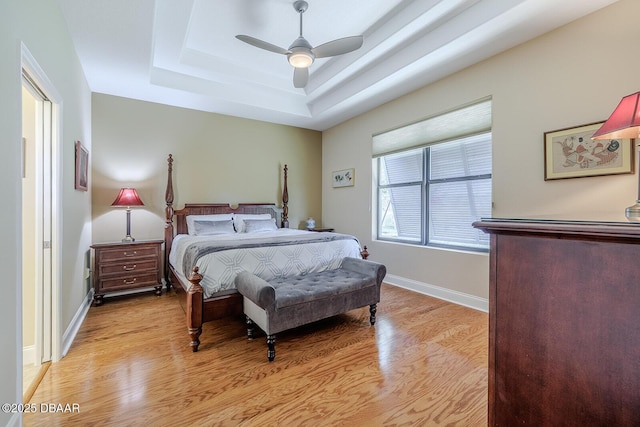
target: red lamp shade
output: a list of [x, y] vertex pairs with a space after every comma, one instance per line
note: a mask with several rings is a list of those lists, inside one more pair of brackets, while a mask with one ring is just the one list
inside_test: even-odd
[[[604, 139], [631, 139], [640, 137], [640, 92], [635, 93], [624, 97], [606, 122], [596, 131], [592, 137], [593, 140]], [[638, 187], [638, 197], [634, 205], [626, 208], [625, 213], [628, 220], [634, 222], [640, 222], [640, 181]]]
[[132, 206], [144, 206], [144, 205], [134, 188], [122, 188], [119, 193], [115, 200], [111, 206], [129, 207]]
[[593, 134], [592, 139], [615, 139], [640, 138], [640, 92], [638, 92], [624, 97], [606, 122]]

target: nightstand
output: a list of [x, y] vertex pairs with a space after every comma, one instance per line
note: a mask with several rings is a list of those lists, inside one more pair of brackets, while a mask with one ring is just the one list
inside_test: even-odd
[[110, 293], [154, 286], [156, 295], [161, 295], [162, 291], [161, 268], [162, 262], [161, 247], [164, 240], [149, 240], [140, 242], [116, 243], [107, 243], [95, 244], [90, 247], [94, 250], [93, 267], [94, 305], [99, 306], [103, 304], [103, 297]]
[[334, 228], [307, 228], [308, 231], [321, 232], [333, 232], [334, 230]]

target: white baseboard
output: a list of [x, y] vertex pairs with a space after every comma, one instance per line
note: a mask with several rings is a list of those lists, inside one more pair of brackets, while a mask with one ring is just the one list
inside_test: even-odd
[[440, 299], [481, 311], [488, 312], [488, 299], [482, 298], [472, 295], [420, 282], [414, 280], [392, 275], [386, 275], [384, 282], [394, 286], [400, 287]]
[[30, 365], [35, 364], [36, 360], [35, 351], [35, 345], [33, 345], [29, 346], [23, 347], [23, 365]]
[[61, 357], [64, 357], [67, 353], [85, 318], [93, 300], [94, 289], [92, 288], [86, 296], [83, 302], [77, 311], [65, 332], [64, 333], [62, 339], [62, 352]]

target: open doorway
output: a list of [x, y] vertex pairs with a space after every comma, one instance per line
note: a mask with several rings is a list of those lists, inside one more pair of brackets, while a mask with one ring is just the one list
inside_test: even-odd
[[59, 226], [54, 214], [58, 202], [58, 147], [60, 114], [57, 93], [33, 58], [23, 45], [22, 92], [22, 105], [23, 137], [21, 141], [22, 159], [22, 307], [23, 400], [28, 401], [50, 362], [59, 359], [59, 317], [58, 310], [59, 278]]

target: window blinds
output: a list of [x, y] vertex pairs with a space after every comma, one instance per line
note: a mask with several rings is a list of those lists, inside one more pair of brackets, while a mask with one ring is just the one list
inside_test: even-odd
[[378, 157], [387, 154], [412, 148], [423, 147], [435, 143], [491, 131], [491, 99], [485, 99], [479, 102], [408, 125], [373, 136], [373, 157]]

